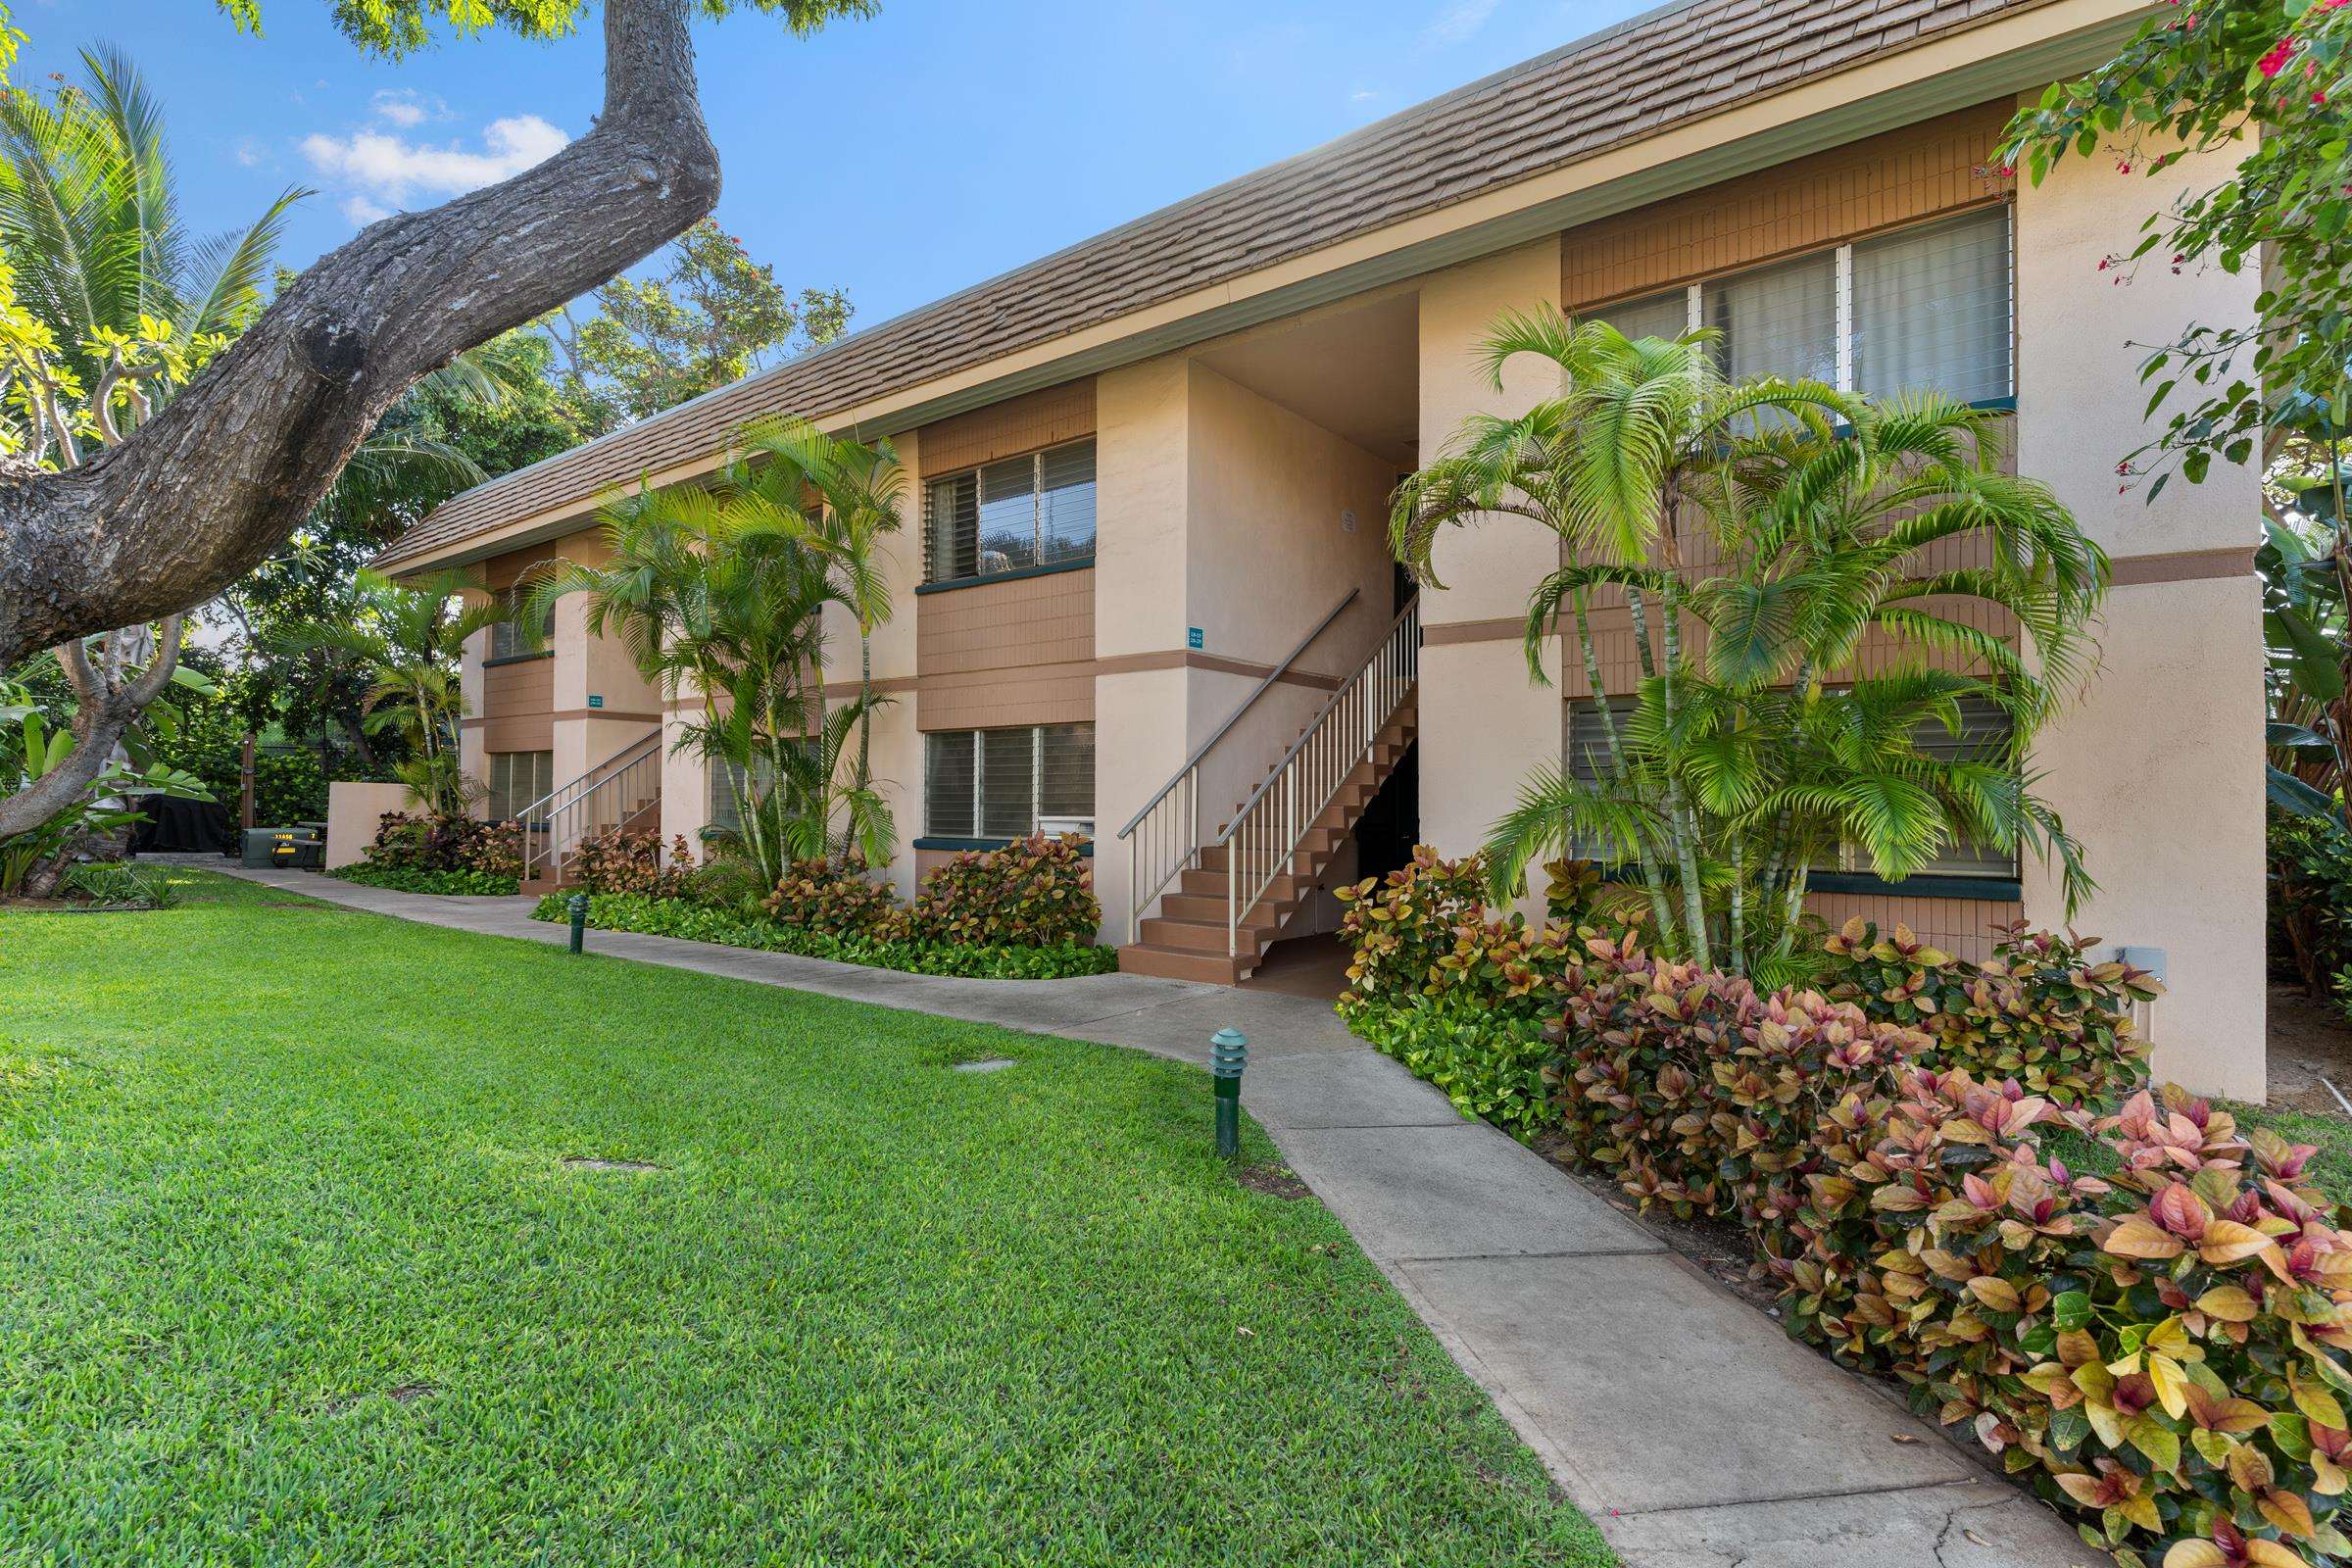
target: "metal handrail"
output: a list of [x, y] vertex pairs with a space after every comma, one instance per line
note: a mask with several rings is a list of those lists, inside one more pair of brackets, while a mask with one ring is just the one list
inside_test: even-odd
[[[1300, 736], [1229, 821], [1214, 842], [1226, 851], [1228, 956], [1238, 956], [1241, 923], [1297, 855], [1298, 847], [1416, 686], [1419, 649], [1418, 596], [1396, 615], [1372, 656], [1333, 694]], [[1245, 897], [1241, 879], [1262, 860], [1264, 867]]]
[[529, 879], [535, 866], [544, 861], [558, 875], [571, 840], [583, 836], [575, 819], [583, 815], [595, 797], [636, 773], [650, 760], [659, 766], [662, 730], [656, 729], [517, 812], [515, 819], [524, 824], [523, 876]]
[[1183, 774], [1196, 767], [1255, 703], [1297, 661], [1332, 622], [1361, 595], [1361, 588], [1352, 588], [1250, 692], [1221, 725], [1188, 757], [1158, 793], [1118, 831], [1117, 838], [1127, 838], [1143, 820], [1174, 788]]
[[[1200, 769], [1202, 760], [1320, 636], [1362, 593], [1352, 587], [1242, 700], [1223, 723], [1191, 753], [1169, 779], [1116, 834], [1130, 846], [1130, 934], [1136, 930], [1144, 911], [1162, 891], [1196, 861], [1200, 851]], [[1149, 818], [1150, 830], [1137, 836]], [[1152, 872], [1144, 869], [1148, 854]]]

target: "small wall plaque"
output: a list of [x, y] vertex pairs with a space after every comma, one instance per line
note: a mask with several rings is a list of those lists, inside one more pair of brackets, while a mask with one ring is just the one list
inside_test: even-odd
[[602, 695], [592, 694], [587, 697], [587, 707], [592, 710], [598, 710], [604, 708], [604, 699]]
[[1202, 650], [1204, 646], [1204, 633], [1201, 627], [1188, 627], [1188, 649], [1196, 651]]

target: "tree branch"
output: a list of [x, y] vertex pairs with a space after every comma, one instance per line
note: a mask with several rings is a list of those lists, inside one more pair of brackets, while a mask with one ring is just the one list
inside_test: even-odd
[[68, 639], [155, 619], [212, 598], [266, 558], [318, 502], [368, 430], [412, 383], [458, 353], [556, 308], [652, 252], [715, 208], [720, 171], [698, 105], [688, 0], [606, 0], [606, 103], [593, 130], [530, 171], [429, 211], [382, 220], [304, 272], [226, 352], [127, 438], [70, 470], [0, 486], [0, 667]]

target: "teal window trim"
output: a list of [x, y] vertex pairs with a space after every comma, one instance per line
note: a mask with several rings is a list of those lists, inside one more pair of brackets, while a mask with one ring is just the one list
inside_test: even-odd
[[[912, 840], [912, 848], [919, 851], [956, 852], [988, 852], [1005, 848], [1018, 841], [1008, 837], [952, 837], [927, 835]], [[1078, 854], [1090, 858], [1094, 856], [1094, 843], [1089, 839], [1080, 845]]]
[[990, 584], [1090, 568], [1096, 564], [1095, 557], [1091, 554], [1084, 557], [999, 572], [919, 584], [913, 590], [918, 596], [947, 592]]
[[[2022, 902], [2022, 880], [2017, 878], [1941, 875], [1923, 875], [1892, 882], [1865, 872], [1815, 871], [1807, 879], [1808, 892], [1888, 897], [1964, 900], [2015, 903]], [[1639, 866], [1603, 866], [1603, 880], [1620, 885], [1638, 884], [1642, 878]]]

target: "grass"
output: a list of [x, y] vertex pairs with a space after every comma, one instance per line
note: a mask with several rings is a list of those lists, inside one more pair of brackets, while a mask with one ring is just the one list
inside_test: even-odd
[[[381, 919], [198, 872], [173, 911], [0, 919], [0, 1562], [321, 1564], [1609, 1563], [1597, 1536], [1322, 1206], [1245, 1189], [1209, 1150], [1209, 1098], [1200, 1073], [1138, 1054]], [[1011, 1070], [960, 1075], [947, 1062], [1010, 1056]], [[570, 1167], [579, 1157], [651, 1162], [650, 1172]], [[1248, 1161], [1273, 1157], [1253, 1128]]]

